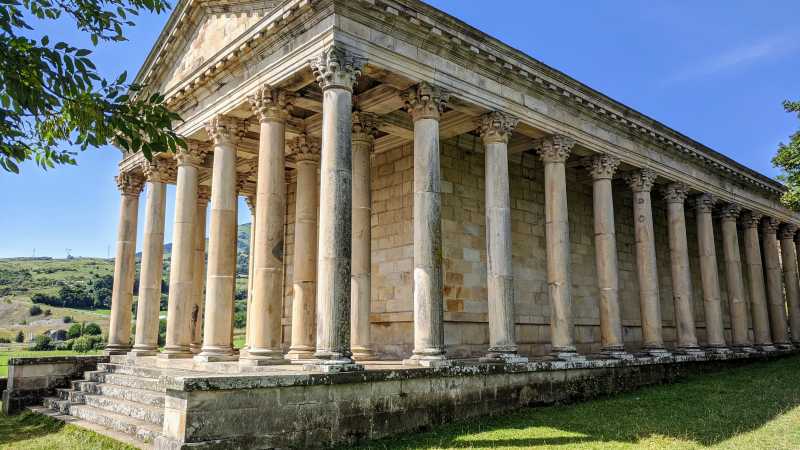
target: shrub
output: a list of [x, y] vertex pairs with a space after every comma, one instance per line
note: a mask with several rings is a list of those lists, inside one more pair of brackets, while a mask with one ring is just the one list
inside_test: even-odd
[[47, 334], [43, 334], [35, 337], [35, 345], [33, 348], [34, 351], [43, 351], [50, 350], [51, 344], [52, 339]]
[[10, 338], [0, 338], [0, 343], [11, 343], [11, 342]]
[[67, 351], [72, 350], [74, 342], [73, 340], [68, 340], [56, 346], [56, 350], [58, 350]]
[[42, 314], [42, 309], [37, 305], [31, 305], [29, 309], [29, 314], [32, 316], [37, 316], [41, 314]]
[[70, 316], [64, 316], [63, 319], [62, 319], [65, 324], [72, 323], [72, 317]]
[[93, 349], [94, 344], [88, 337], [84, 336], [76, 339], [75, 340], [72, 346], [72, 350], [77, 353], [81, 354], [85, 354]]
[[240, 329], [245, 327], [246, 325], [246, 319], [247, 313], [245, 312], [236, 312], [234, 318], [234, 328]]
[[83, 330], [83, 335], [89, 335], [93, 336], [96, 335], [100, 335], [102, 332], [100, 326], [95, 323], [90, 323], [85, 326]]
[[52, 313], [50, 309], [46, 309], [43, 311], [43, 315], [46, 316], [50, 316]]
[[24, 342], [24, 335], [22, 331], [20, 330], [17, 335], [16, 334], [15, 340], [17, 343], [21, 343]]
[[68, 339], [72, 339], [80, 337], [82, 334], [82, 328], [80, 324], [73, 324], [69, 329], [66, 335], [67, 340]]

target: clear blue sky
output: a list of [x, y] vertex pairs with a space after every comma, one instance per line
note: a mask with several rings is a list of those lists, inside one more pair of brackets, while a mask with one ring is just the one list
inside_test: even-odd
[[[429, 0], [430, 4], [458, 18], [603, 93], [768, 176], [778, 175], [769, 162], [778, 144], [800, 128], [797, 116], [783, 112], [780, 103], [785, 99], [800, 100], [800, 0], [754, 0], [750, 1], [674, 0], [572, 0], [550, 1], [518, 0]], [[114, 256], [117, 232], [120, 195], [113, 180], [121, 153], [110, 147], [79, 154], [77, 167], [66, 166], [45, 172], [30, 163], [23, 164], [21, 176], [0, 172], [0, 258], [31, 255], [35, 247], [37, 256], [66, 257], [65, 248], [71, 248], [73, 255], [105, 257], [109, 245]], [[142, 16], [135, 20], [139, 26], [125, 30], [129, 41], [121, 44], [100, 44], [93, 56], [103, 75], [111, 79], [126, 69], [132, 79], [160, 32], [168, 16]], [[89, 49], [92, 45], [67, 23], [41, 22], [33, 35], [48, 34], [52, 39], [64, 39]], [[166, 242], [171, 242], [175, 192], [172, 186], [168, 191]], [[249, 211], [241, 201], [240, 223], [249, 222]], [[140, 214], [139, 249], [144, 202], [142, 195]]]

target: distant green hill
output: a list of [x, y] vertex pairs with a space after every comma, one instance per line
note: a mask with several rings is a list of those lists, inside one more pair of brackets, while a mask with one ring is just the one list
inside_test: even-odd
[[[247, 223], [238, 226], [238, 248], [247, 250], [249, 252], [250, 239], [251, 231], [251, 224]], [[164, 260], [171, 260], [172, 248], [172, 243], [164, 243]], [[140, 252], [135, 254], [137, 258], [141, 258], [142, 254]]]

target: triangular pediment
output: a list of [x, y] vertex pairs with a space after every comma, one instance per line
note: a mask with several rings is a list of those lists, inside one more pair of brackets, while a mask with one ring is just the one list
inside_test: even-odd
[[182, 1], [177, 5], [137, 78], [137, 82], [147, 84], [155, 91], [164, 93], [185, 79], [205, 64], [232, 42], [242, 36], [246, 31], [286, 1], [224, 1], [214, 0], [202, 2]]

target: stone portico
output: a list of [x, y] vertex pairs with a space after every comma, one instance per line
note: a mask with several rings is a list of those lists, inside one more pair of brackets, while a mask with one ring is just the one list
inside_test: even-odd
[[[167, 381], [162, 448], [186, 448], [219, 438], [248, 447], [282, 446], [281, 442], [215, 432], [187, 434], [188, 420], [214, 421], [190, 409], [219, 389], [257, 390], [268, 402], [279, 385], [294, 393], [316, 376], [329, 401], [335, 401], [337, 382], [366, 384], [374, 395], [399, 370], [406, 384], [418, 373], [430, 391], [433, 376], [447, 389], [479, 374], [498, 387], [510, 382], [507, 395], [517, 395], [536, 373], [568, 373], [567, 378], [601, 369], [708, 363], [731, 364], [790, 352], [800, 340], [800, 299], [796, 253], [800, 217], [779, 204], [783, 186], [417, 0], [310, 0], [218, 2], [181, 0], [135, 81], [167, 95], [166, 103], [186, 120], [176, 130], [187, 139], [187, 147], [146, 160], [141, 154], [124, 154], [117, 181], [122, 197], [108, 354], [118, 366], [191, 372], [193, 381]], [[233, 349], [237, 208], [239, 196], [247, 198], [253, 220], [245, 349]], [[167, 183], [177, 185], [166, 347], [160, 353], [156, 346]], [[129, 345], [138, 203], [144, 188], [146, 209], [136, 335]], [[303, 443], [343, 438], [322, 426], [301, 428]], [[375, 430], [375, 417], [384, 412], [377, 402], [352, 409]], [[426, 420], [415, 416], [410, 425], [355, 437], [372, 439], [420, 426]], [[463, 417], [498, 411], [491, 402], [478, 402]], [[244, 377], [221, 388], [219, 371]], [[270, 435], [270, 425], [259, 423], [261, 435]], [[205, 371], [211, 382], [196, 381]], [[237, 420], [247, 421], [244, 405]]]

